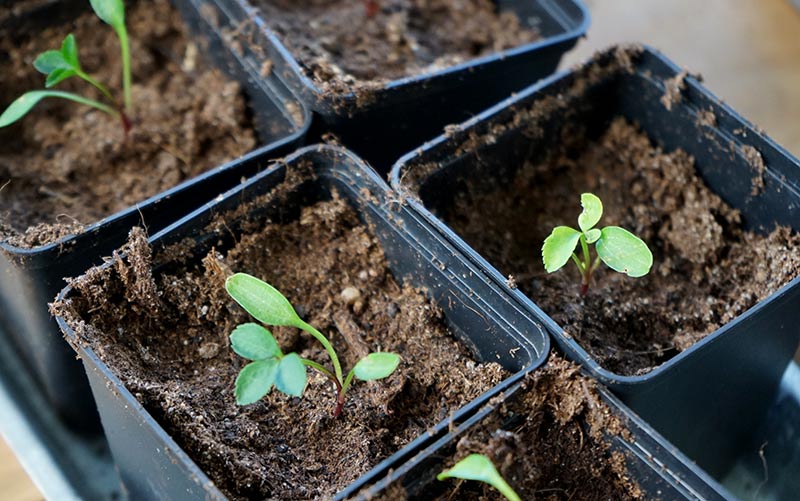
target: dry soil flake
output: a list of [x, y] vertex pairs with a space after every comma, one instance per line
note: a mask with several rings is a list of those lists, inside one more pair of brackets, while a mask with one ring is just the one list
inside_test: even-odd
[[[412, 287], [398, 285], [389, 272], [379, 243], [344, 202], [337, 198], [304, 209], [299, 220], [285, 225], [269, 224], [241, 237], [237, 245], [225, 254], [213, 251], [203, 259], [203, 267], [187, 268], [163, 275], [151, 275], [149, 249], [142, 245], [143, 233], [134, 231], [125, 262], [107, 270], [96, 269], [73, 283], [80, 293], [68, 304], [56, 305], [84, 342], [88, 342], [133, 393], [225, 493], [235, 499], [328, 499], [382, 460], [497, 383], [506, 375], [498, 364], [477, 364], [448, 333], [440, 310]], [[303, 319], [330, 337], [345, 369], [353, 366], [365, 350], [397, 352], [402, 358], [399, 368], [385, 380], [353, 384], [342, 416], [333, 420], [334, 390], [326, 378], [311, 370], [305, 396], [293, 399], [275, 390], [255, 405], [236, 407], [232, 384], [245, 361], [230, 350], [227, 336], [240, 322], [253, 321], [226, 293], [222, 284], [231, 271], [245, 271], [268, 281], [287, 296]], [[273, 332], [285, 352], [292, 351], [323, 364], [330, 363], [322, 347], [309, 336], [291, 328], [273, 328]]]
[[[584, 347], [601, 365], [620, 375], [644, 374], [737, 317], [796, 277], [800, 268], [800, 238], [787, 228], [772, 228], [766, 235], [743, 230], [739, 212], [726, 205], [696, 174], [693, 158], [680, 149], [668, 153], [652, 145], [649, 139], [635, 127], [617, 118], [598, 139], [590, 139], [580, 132], [565, 133], [557, 150], [546, 159], [529, 159], [509, 185], [487, 193], [479, 183], [469, 188], [443, 218], [504, 274], [513, 274], [517, 285]], [[579, 273], [570, 265], [557, 273], [546, 274], [541, 258], [542, 243], [555, 226], [570, 224], [579, 211], [573, 202], [588, 191], [603, 199], [605, 224], [622, 226], [643, 239], [654, 253], [654, 265], [648, 276], [633, 279], [600, 266], [585, 298], [579, 297]]]
[[[126, 15], [131, 44], [133, 84], [133, 128], [127, 139], [118, 121], [97, 110], [60, 99], [46, 99], [18, 123], [0, 130], [0, 224], [0, 237], [22, 247], [45, 246], [88, 225], [251, 150], [257, 143], [240, 85], [203, 63], [190, 39], [177, 12], [167, 2], [142, 0], [131, 5]], [[75, 33], [83, 69], [113, 89], [122, 89], [119, 43], [113, 30], [89, 11], [70, 23], [45, 29], [34, 36], [21, 34], [0, 39], [0, 110], [28, 90], [43, 88], [44, 76], [33, 68], [31, 60], [43, 51], [58, 48], [67, 33]], [[103, 98], [88, 84], [71, 79], [58, 87], [97, 99]]]

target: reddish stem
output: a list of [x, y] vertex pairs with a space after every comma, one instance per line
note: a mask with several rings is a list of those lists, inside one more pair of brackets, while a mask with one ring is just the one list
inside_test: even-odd
[[586, 274], [582, 275], [582, 279], [580, 292], [580, 296], [583, 297], [587, 294], [591, 280], [592, 276], [592, 272], [588, 271]]
[[127, 139], [132, 128], [132, 123], [125, 113], [121, 111], [120, 112], [120, 117], [126, 140]]
[[378, 13], [379, 9], [379, 0], [364, 0], [365, 13], [367, 18], [373, 18]]
[[341, 387], [340, 390], [337, 395], [337, 404], [332, 417], [336, 418], [340, 415], [344, 405], [345, 401], [345, 395], [342, 391], [341, 393]]

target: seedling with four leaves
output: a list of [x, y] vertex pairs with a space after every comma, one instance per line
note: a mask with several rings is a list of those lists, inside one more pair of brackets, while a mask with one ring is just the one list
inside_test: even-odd
[[451, 469], [443, 471], [437, 475], [437, 479], [441, 481], [451, 478], [458, 478], [468, 480], [480, 481], [488, 484], [496, 489], [509, 501], [521, 501], [520, 497], [502, 476], [489, 458], [481, 454], [471, 454], [466, 457], [454, 465]]
[[398, 366], [400, 358], [397, 354], [386, 352], [374, 352], [359, 360], [344, 378], [339, 359], [329, 339], [316, 329], [301, 319], [289, 301], [276, 289], [266, 282], [245, 273], [237, 273], [227, 278], [225, 286], [228, 294], [251, 315], [264, 325], [291, 326], [307, 332], [321, 343], [331, 359], [333, 371], [314, 361], [305, 359], [294, 353], [284, 354], [270, 331], [260, 324], [248, 323], [238, 325], [230, 335], [232, 349], [239, 355], [252, 361], [241, 370], [235, 382], [235, 397], [238, 405], [247, 405], [256, 402], [269, 393], [273, 386], [283, 393], [293, 396], [302, 396], [306, 386], [307, 378], [305, 367], [316, 369], [331, 380], [337, 391], [337, 404], [332, 416], [337, 417], [341, 412], [345, 402], [345, 395], [355, 377], [365, 381], [385, 378], [392, 374]]
[[[593, 275], [601, 261], [614, 270], [626, 274], [631, 277], [641, 277], [648, 273], [653, 263], [652, 253], [644, 242], [632, 233], [618, 226], [607, 226], [602, 229], [594, 228], [602, 217], [603, 207], [601, 200], [592, 193], [581, 194], [582, 213], [578, 217], [579, 231], [567, 226], [557, 226], [543, 243], [542, 254], [545, 270], [550, 273], [560, 270], [571, 258], [579, 269], [581, 276], [581, 297], [586, 294]], [[593, 262], [590, 257], [589, 244], [594, 244], [597, 255]], [[583, 258], [578, 257], [575, 250], [580, 243]]]
[[79, 60], [77, 43], [73, 34], [69, 34], [62, 43], [60, 50], [49, 50], [39, 55], [33, 63], [36, 70], [46, 75], [45, 88], [50, 89], [70, 77], [77, 77], [97, 88], [108, 102], [102, 102], [69, 92], [53, 90], [42, 90], [30, 91], [17, 98], [0, 116], [0, 127], [8, 126], [25, 116], [33, 107], [45, 98], [62, 98], [96, 108], [120, 120], [126, 133], [132, 128], [128, 115], [132, 107], [130, 46], [125, 21], [125, 8], [122, 0], [89, 0], [96, 15], [115, 30], [120, 42], [123, 73], [123, 108], [118, 105], [108, 88], [83, 71]]

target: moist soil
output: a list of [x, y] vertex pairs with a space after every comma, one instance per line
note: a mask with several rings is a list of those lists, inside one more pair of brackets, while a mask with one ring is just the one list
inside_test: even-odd
[[[766, 235], [743, 230], [739, 214], [712, 192], [696, 174], [693, 158], [682, 150], [666, 152], [656, 146], [635, 126], [618, 117], [599, 138], [591, 139], [574, 128], [564, 131], [557, 150], [548, 156], [527, 159], [512, 181], [499, 189], [487, 189], [474, 183], [456, 197], [456, 201], [442, 216], [461, 236], [531, 298], [604, 367], [620, 375], [643, 375], [740, 315], [797, 276], [800, 265], [800, 239], [787, 228], [776, 228]], [[547, 275], [541, 261], [542, 243], [556, 225], [576, 226], [583, 192], [592, 192], [601, 198], [605, 209], [598, 227], [616, 224], [632, 231], [647, 243], [654, 255], [654, 266], [647, 276], [634, 279], [600, 266], [585, 297], [580, 297], [580, 275], [571, 261], [561, 271]]]
[[[237, 499], [328, 499], [394, 452], [502, 380], [506, 373], [497, 363], [479, 364], [448, 332], [441, 311], [418, 290], [397, 284], [391, 275], [379, 243], [346, 203], [337, 198], [305, 208], [297, 221], [286, 224], [260, 223], [225, 254], [213, 250], [203, 258], [203, 263], [152, 276], [150, 252], [142, 231], [135, 229], [125, 251], [130, 256], [112, 268], [95, 268], [72, 284], [78, 289], [74, 299], [53, 308], [73, 326], [82, 344], [87, 342], [225, 494]], [[224, 291], [224, 279], [233, 271], [246, 271], [271, 283], [287, 296], [301, 316], [331, 339], [346, 371], [370, 351], [394, 351], [403, 358], [398, 369], [385, 380], [353, 383], [342, 416], [332, 418], [336, 398], [330, 381], [311, 370], [304, 397], [292, 398], [275, 391], [253, 405], [238, 407], [232, 391], [238, 371], [248, 362], [229, 350], [228, 334], [240, 323], [253, 321]], [[326, 353], [312, 337], [292, 328], [279, 327], [272, 330], [283, 350], [329, 365]]]
[[379, 84], [432, 71], [531, 42], [539, 38], [537, 31], [524, 25], [512, 11], [499, 11], [492, 0], [257, 0], [253, 3], [262, 10], [266, 23], [275, 31], [308, 73], [323, 89], [338, 92], [352, 92], [354, 84]]
[[[46, 99], [18, 123], [0, 131], [0, 237], [17, 246], [32, 247], [51, 243], [86, 226], [251, 150], [257, 141], [240, 86], [203, 62], [200, 56], [203, 49], [190, 40], [177, 12], [166, 2], [139, 1], [128, 8], [127, 23], [131, 43], [134, 108], [130, 115], [134, 125], [127, 138], [118, 120], [92, 108], [59, 99]], [[83, 69], [110, 88], [121, 99], [121, 67], [119, 43], [113, 30], [89, 11], [72, 22], [43, 30], [34, 37], [21, 34], [0, 39], [0, 107], [4, 108], [25, 91], [43, 88], [44, 77], [33, 68], [32, 61], [42, 51], [58, 48], [66, 34], [75, 33]], [[57, 87], [101, 100], [101, 94], [88, 84], [75, 77]]]
[[[469, 454], [479, 453], [487, 456], [522, 499], [563, 500], [607, 500], [640, 499], [644, 496], [638, 485], [628, 474], [623, 453], [611, 450], [609, 439], [613, 436], [627, 437], [629, 433], [624, 424], [598, 396], [594, 380], [579, 375], [579, 367], [556, 356], [551, 356], [547, 365], [527, 376], [520, 394], [503, 404], [458, 441], [454, 455], [443, 462], [442, 468], [449, 468]], [[494, 489], [482, 483], [452, 479], [435, 483], [417, 499], [457, 500], [481, 500], [502, 498]], [[395, 486], [385, 498], [390, 499], [403, 498], [402, 487]], [[437, 496], [444, 488], [446, 493]]]

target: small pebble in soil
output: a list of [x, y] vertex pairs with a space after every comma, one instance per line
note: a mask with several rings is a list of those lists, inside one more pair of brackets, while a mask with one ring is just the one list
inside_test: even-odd
[[210, 359], [214, 357], [218, 354], [219, 350], [219, 345], [213, 342], [209, 342], [201, 345], [198, 349], [198, 353], [202, 359]]
[[397, 304], [393, 302], [392, 302], [387, 305], [387, 313], [390, 318], [395, 318], [395, 317], [399, 312], [399, 308]]
[[341, 297], [347, 305], [353, 305], [361, 296], [361, 292], [356, 287], [349, 286], [342, 290], [340, 295]]

